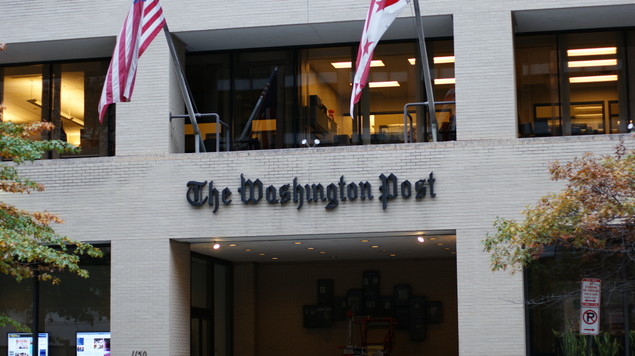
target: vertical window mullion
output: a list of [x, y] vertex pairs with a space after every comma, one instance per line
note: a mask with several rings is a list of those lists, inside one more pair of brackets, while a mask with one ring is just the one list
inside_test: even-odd
[[560, 112], [560, 123], [562, 130], [562, 136], [571, 136], [570, 96], [569, 77], [567, 66], [567, 42], [564, 35], [557, 35], [557, 42], [558, 63], [559, 75], [559, 82], [560, 106], [559, 104]]

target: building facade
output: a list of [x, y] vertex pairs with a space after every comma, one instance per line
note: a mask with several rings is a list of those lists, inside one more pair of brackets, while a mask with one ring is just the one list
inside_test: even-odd
[[[0, 99], [6, 107], [4, 119], [19, 122], [47, 120], [57, 125], [50, 135], [81, 147], [81, 152], [70, 157], [55, 155], [21, 167], [21, 172], [46, 186], [45, 192], [21, 196], [3, 194], [1, 199], [29, 210], [50, 210], [66, 220], [56, 230], [74, 239], [96, 243], [108, 253], [103, 261], [86, 261], [94, 277], [84, 282], [69, 277], [60, 287], [43, 287], [40, 293], [40, 332], [47, 332], [50, 355], [80, 355], [79, 333], [109, 332], [112, 355], [242, 355], [343, 354], [349, 344], [379, 347], [390, 329], [385, 320], [396, 321], [393, 355], [555, 355], [557, 347], [551, 329], [562, 330], [565, 318], [539, 321], [523, 304], [528, 279], [521, 273], [492, 272], [481, 242], [492, 230], [495, 217], [517, 218], [526, 206], [563, 185], [548, 179], [548, 162], [569, 160], [588, 152], [608, 155], [622, 138], [630, 149], [635, 145], [627, 134], [635, 100], [635, 6], [631, 1], [601, 0], [567, 1], [561, 0], [460, 2], [455, 0], [421, 2], [431, 71], [439, 125], [437, 143], [422, 106], [404, 107], [428, 99], [421, 78], [413, 10], [406, 8], [377, 46], [370, 82], [353, 118], [347, 113], [352, 69], [369, 1], [283, 1], [263, 3], [245, 0], [224, 3], [196, 0], [184, 3], [165, 0], [162, 5], [199, 113], [217, 113], [225, 124], [219, 130], [212, 116], [199, 120], [205, 152], [196, 153], [192, 125], [184, 118], [184, 104], [167, 43], [161, 33], [141, 57], [132, 102], [113, 105], [103, 125], [97, 121], [97, 103], [114, 44], [130, 2], [53, 1], [0, 2], [0, 41], [8, 44], [0, 56]], [[0, 295], [6, 312], [25, 323], [31, 323], [30, 286], [5, 280]], [[603, 322], [607, 328], [634, 318], [630, 310]], [[362, 316], [372, 316], [385, 324], [366, 330]], [[1, 338], [0, 353], [9, 348], [8, 338]], [[555, 313], [574, 315], [569, 304]], [[347, 309], [357, 316], [349, 328]]]

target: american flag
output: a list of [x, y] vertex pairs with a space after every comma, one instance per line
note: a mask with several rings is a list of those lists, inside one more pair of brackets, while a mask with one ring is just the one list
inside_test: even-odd
[[161, 6], [158, 0], [134, 0], [127, 16], [117, 41], [106, 77], [98, 109], [100, 122], [102, 122], [109, 104], [130, 101], [134, 86], [137, 66], [139, 58], [144, 52], [151, 42], [163, 28], [165, 23]]
[[354, 117], [354, 106], [360, 99], [363, 89], [367, 82], [374, 50], [378, 42], [383, 35], [401, 11], [407, 4], [407, 0], [371, 0], [371, 2], [362, 34], [357, 57], [355, 76], [353, 81], [350, 108], [351, 117]]

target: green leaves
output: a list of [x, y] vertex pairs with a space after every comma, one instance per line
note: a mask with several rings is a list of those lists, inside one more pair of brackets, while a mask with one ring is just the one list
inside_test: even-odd
[[[11, 276], [18, 281], [36, 276], [43, 281], [49, 281], [54, 284], [59, 283], [59, 272], [67, 271], [85, 278], [89, 276], [88, 271], [80, 267], [80, 256], [101, 257], [103, 252], [89, 244], [72, 240], [55, 232], [52, 225], [62, 223], [60, 218], [47, 212], [31, 212], [20, 209], [0, 201], [0, 273]], [[27, 178], [20, 177], [17, 167], [22, 163], [40, 159], [47, 151], [64, 152], [77, 152], [77, 148], [67, 143], [57, 140], [40, 140], [43, 131], [49, 130], [53, 127], [50, 123], [42, 122], [23, 125], [10, 122], [2, 122], [2, 106], [0, 103], [0, 156], [12, 162], [0, 162], [0, 191], [11, 193], [26, 193], [45, 190], [43, 186]], [[19, 330], [26, 329], [5, 315], [0, 315], [0, 325], [11, 325]]]
[[78, 148], [65, 142], [58, 140], [41, 140], [42, 132], [53, 129], [53, 124], [46, 122], [39, 122], [27, 124], [19, 124], [11, 122], [0, 122], [0, 156], [6, 159], [10, 159], [19, 164], [28, 161], [33, 161], [41, 158], [47, 151], [64, 152], [78, 152]]

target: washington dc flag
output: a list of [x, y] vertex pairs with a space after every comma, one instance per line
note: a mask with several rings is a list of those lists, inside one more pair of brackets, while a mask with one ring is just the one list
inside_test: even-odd
[[350, 107], [350, 111], [351, 117], [354, 117], [354, 105], [359, 101], [363, 89], [367, 82], [372, 58], [375, 47], [380, 39], [398, 15], [407, 4], [407, 0], [371, 0], [370, 6], [365, 23], [359, 47], [357, 58], [355, 75], [353, 80]]

